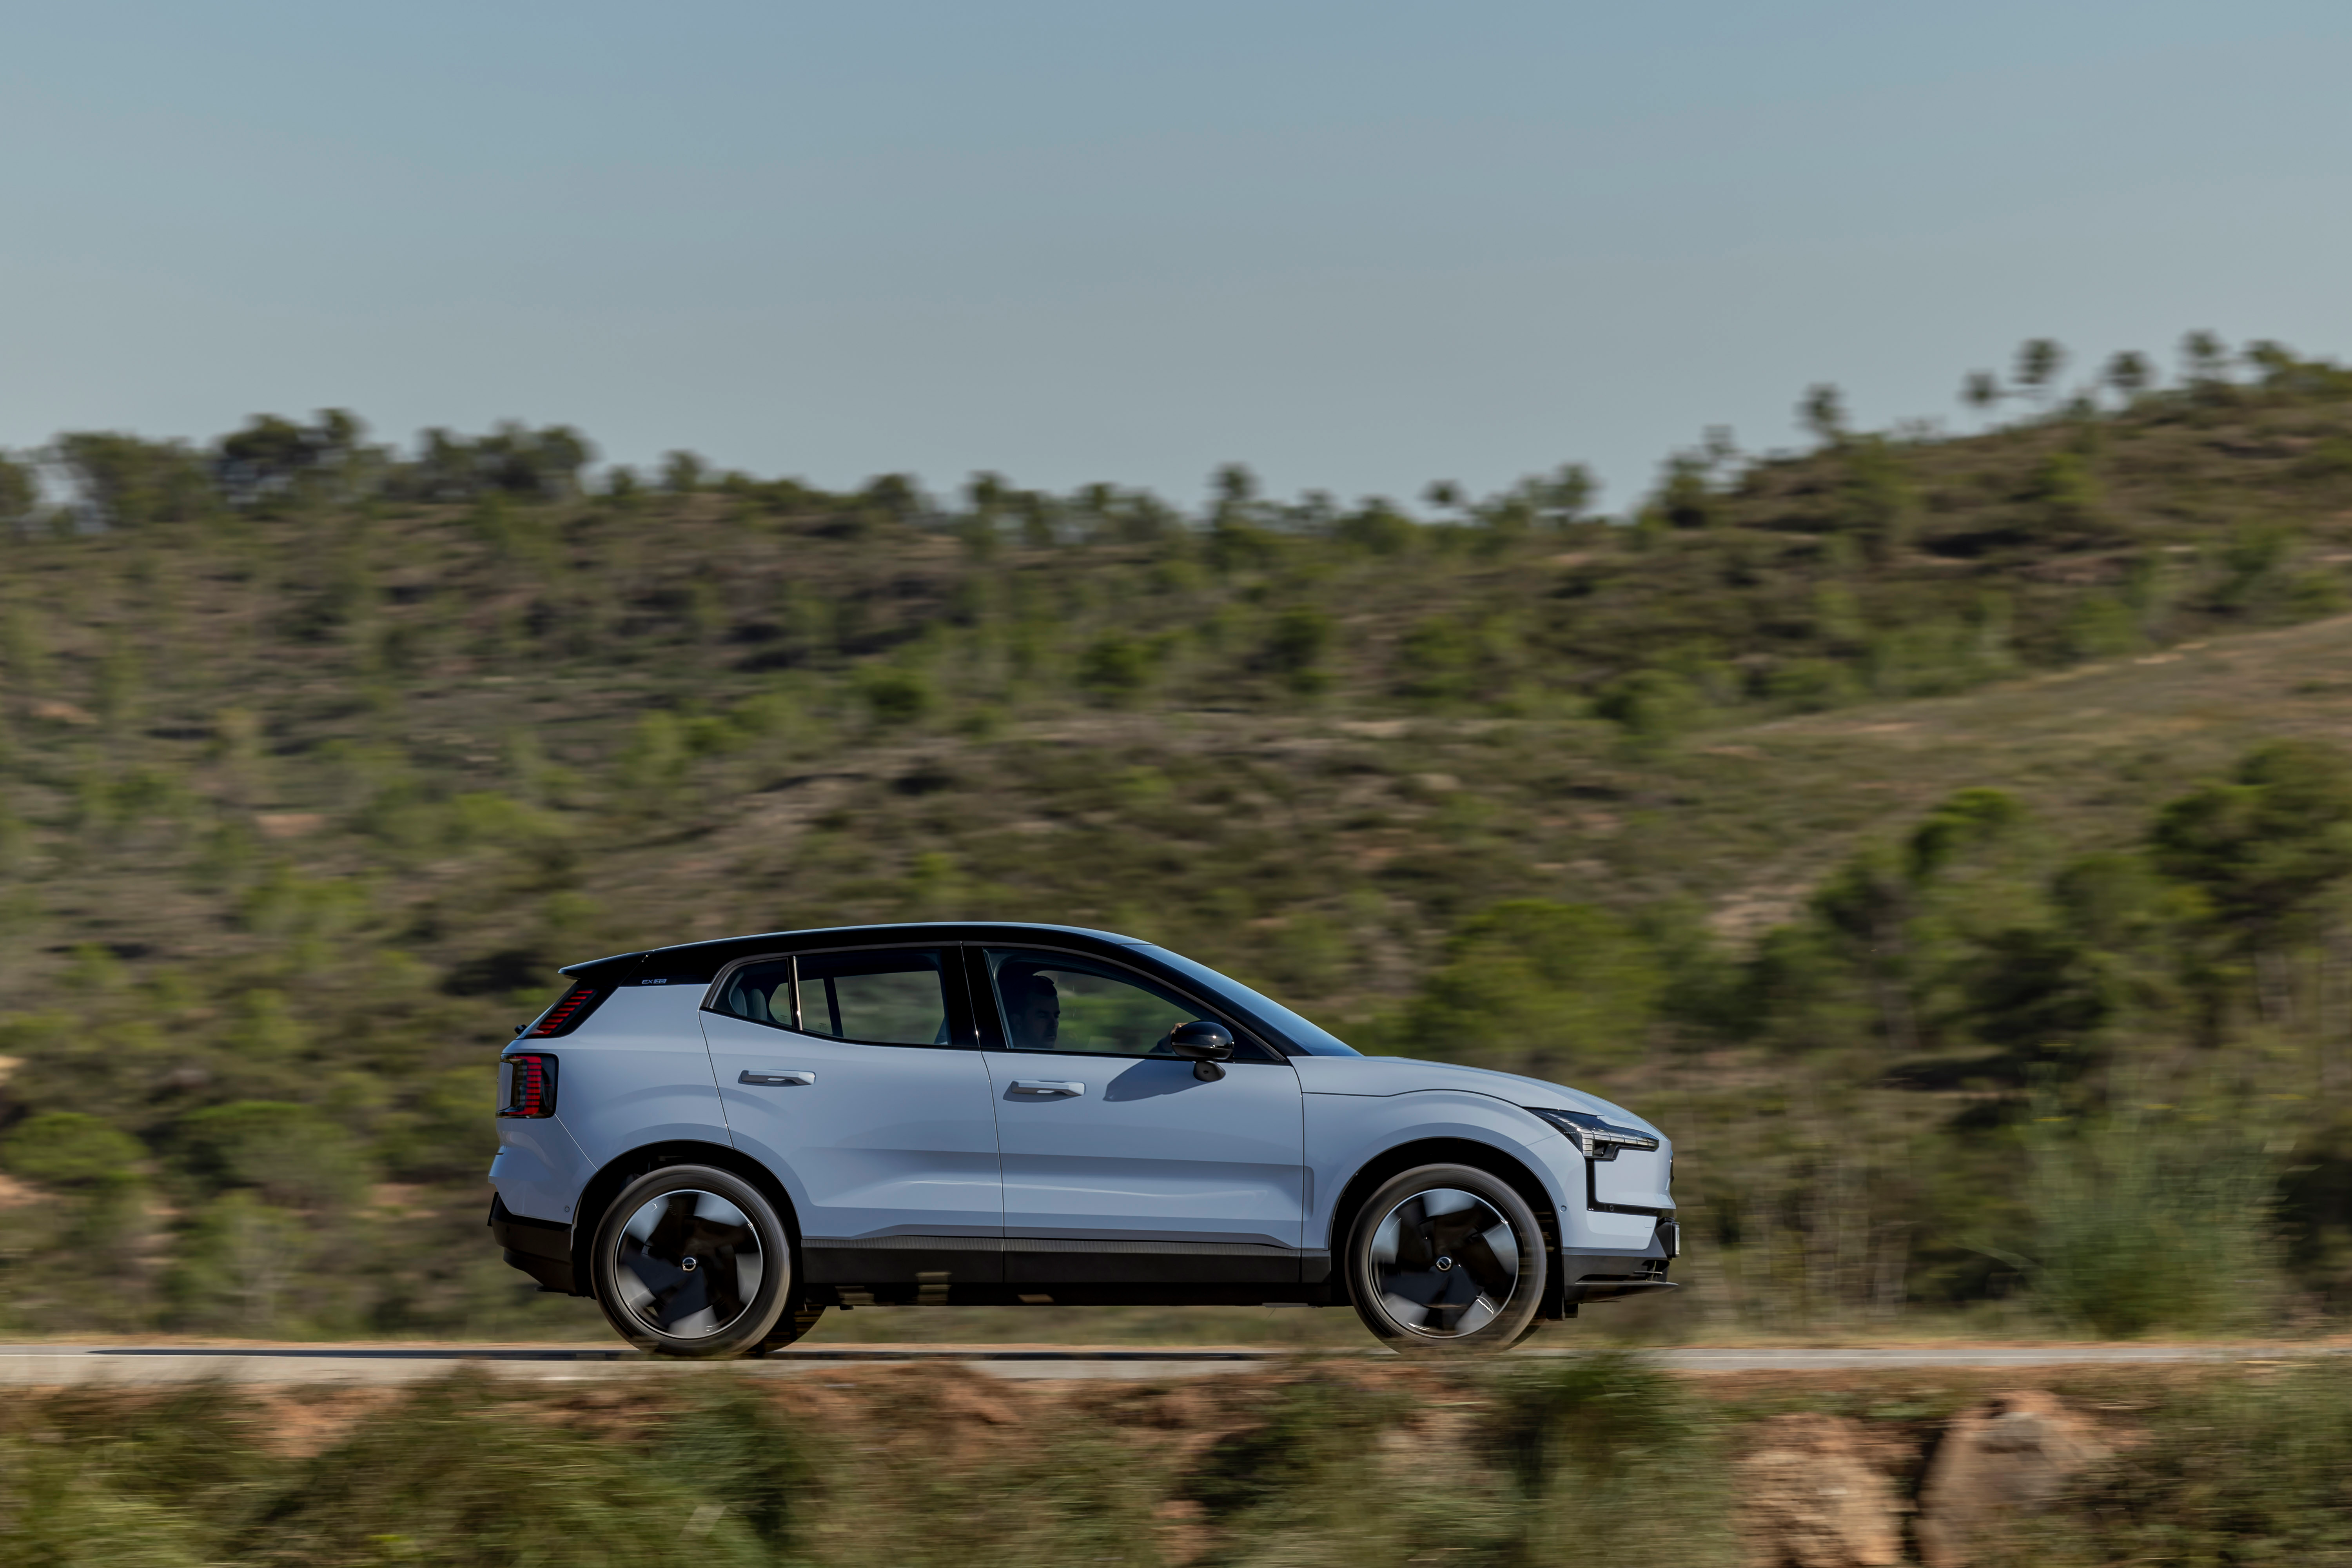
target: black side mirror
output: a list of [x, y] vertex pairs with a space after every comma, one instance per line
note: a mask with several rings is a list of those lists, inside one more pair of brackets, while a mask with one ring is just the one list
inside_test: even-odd
[[1216, 1064], [1231, 1058], [1234, 1042], [1227, 1030], [1213, 1022], [1195, 1021], [1175, 1027], [1167, 1038], [1171, 1054], [1194, 1061], [1193, 1077], [1202, 1081], [1213, 1081], [1223, 1077], [1223, 1068]]

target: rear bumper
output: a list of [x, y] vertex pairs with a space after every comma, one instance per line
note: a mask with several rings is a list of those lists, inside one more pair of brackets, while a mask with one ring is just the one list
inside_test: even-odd
[[533, 1278], [543, 1290], [572, 1295], [583, 1294], [576, 1281], [570, 1226], [562, 1222], [544, 1221], [514, 1215], [505, 1207], [502, 1196], [494, 1195], [488, 1224], [507, 1264]]

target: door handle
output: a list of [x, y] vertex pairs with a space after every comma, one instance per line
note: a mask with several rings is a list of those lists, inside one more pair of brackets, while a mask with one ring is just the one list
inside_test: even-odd
[[1013, 1092], [1042, 1095], [1083, 1096], [1087, 1086], [1081, 1081], [1029, 1079], [1015, 1079], [1010, 1085]]
[[797, 1069], [745, 1069], [739, 1074], [739, 1083], [748, 1085], [769, 1086], [798, 1085], [804, 1086], [813, 1085], [816, 1079], [814, 1070]]

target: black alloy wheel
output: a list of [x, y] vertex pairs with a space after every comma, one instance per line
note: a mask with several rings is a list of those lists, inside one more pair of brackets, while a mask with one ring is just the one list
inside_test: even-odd
[[613, 1201], [598, 1226], [592, 1260], [595, 1295], [611, 1324], [628, 1342], [650, 1352], [687, 1357], [725, 1357], [751, 1352], [774, 1338], [793, 1302], [793, 1271], [789, 1236], [772, 1204], [751, 1184], [726, 1171], [697, 1164], [661, 1167], [634, 1181]]
[[1442, 1163], [1405, 1172], [1381, 1186], [1359, 1212], [1347, 1255], [1349, 1286], [1360, 1317], [1375, 1335], [1401, 1352], [1429, 1355], [1492, 1353], [1509, 1348], [1530, 1331], [1548, 1281], [1549, 1259], [1533, 1210], [1509, 1184], [1478, 1168]]

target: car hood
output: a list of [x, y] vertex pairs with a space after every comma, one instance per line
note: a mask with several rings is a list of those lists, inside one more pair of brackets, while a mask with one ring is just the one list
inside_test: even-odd
[[1589, 1093], [1543, 1080], [1477, 1068], [1395, 1057], [1297, 1057], [1290, 1059], [1307, 1093], [1381, 1096], [1448, 1089], [1488, 1095], [1519, 1106], [1585, 1111], [1662, 1138], [1660, 1131], [1643, 1118]]

